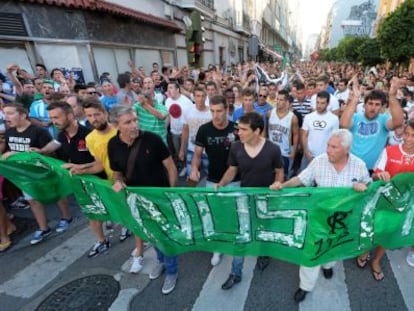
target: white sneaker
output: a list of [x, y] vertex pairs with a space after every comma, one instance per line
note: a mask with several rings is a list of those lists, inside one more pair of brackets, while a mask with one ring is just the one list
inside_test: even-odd
[[414, 267], [414, 251], [412, 250], [410, 250], [407, 255], [406, 260], [408, 265], [412, 267]]
[[212, 257], [211, 260], [211, 265], [214, 266], [218, 265], [221, 261], [221, 254], [219, 253], [214, 252]]
[[132, 273], [138, 273], [142, 270], [143, 266], [143, 257], [141, 256], [137, 257], [133, 257], [133, 259], [131, 267], [129, 272]]
[[187, 168], [185, 167], [180, 171], [179, 176], [180, 177], [185, 177], [187, 173]]

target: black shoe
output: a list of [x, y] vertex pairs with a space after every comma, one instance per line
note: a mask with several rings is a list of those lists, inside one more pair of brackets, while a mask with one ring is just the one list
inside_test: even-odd
[[326, 269], [322, 268], [323, 276], [327, 279], [331, 279], [333, 275], [333, 270], [332, 268], [328, 269]]
[[233, 286], [241, 281], [241, 278], [242, 277], [231, 274], [230, 275], [226, 281], [222, 286], [221, 288], [224, 290], [231, 289]]
[[298, 303], [304, 300], [305, 300], [306, 296], [308, 292], [300, 288], [295, 292], [294, 297], [294, 301]]
[[269, 256], [259, 256], [257, 260], [257, 266], [261, 271], [265, 270], [265, 269], [269, 264], [270, 260]]

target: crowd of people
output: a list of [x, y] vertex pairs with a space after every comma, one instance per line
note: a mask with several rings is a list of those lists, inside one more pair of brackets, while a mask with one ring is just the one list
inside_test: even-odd
[[[276, 62], [243, 62], [225, 69], [211, 65], [205, 70], [182, 67], [161, 67], [155, 62], [149, 74], [129, 61], [130, 71], [118, 74], [115, 83], [110, 73], [101, 73], [100, 81], [79, 85], [70, 74], [66, 77], [61, 69], [55, 68], [49, 72], [43, 64], [36, 64], [36, 74], [32, 74], [12, 63], [0, 77], [0, 130], [2, 134], [1, 149], [3, 160], [17, 152], [36, 152], [61, 159], [71, 174], [95, 174], [112, 182], [114, 191], [120, 191], [127, 186], [175, 187], [179, 176], [186, 179], [189, 187], [199, 186], [201, 179], [206, 178], [206, 186], [217, 190], [221, 187], [269, 187], [276, 191], [288, 187], [308, 186], [331, 187], [350, 187], [362, 193], [373, 180], [389, 181], [395, 174], [414, 171], [414, 76], [407, 71], [395, 72], [379, 65], [368, 69], [353, 64], [303, 62], [283, 68]], [[24, 192], [9, 206], [0, 205], [0, 252], [7, 251], [12, 246], [11, 234], [16, 230], [11, 209], [31, 207], [39, 228], [33, 235], [30, 244], [41, 243], [51, 232], [43, 205]], [[161, 293], [167, 294], [174, 290], [178, 275], [177, 256], [167, 256], [156, 248], [158, 262], [148, 277], [155, 279], [167, 272]], [[300, 285], [294, 296], [296, 302], [301, 302], [314, 287], [321, 269], [325, 278], [332, 278], [334, 263], [328, 263], [320, 267], [300, 267]], [[386, 250], [379, 246], [370, 257], [368, 252], [355, 259], [359, 268], [371, 267], [373, 278], [378, 281], [384, 279], [380, 261]], [[103, 221], [90, 220], [90, 226], [97, 239], [87, 256], [92, 257], [108, 250], [111, 244], [105, 234]], [[72, 218], [67, 197], [56, 202], [62, 215], [54, 231], [63, 233], [71, 226]], [[234, 257], [229, 277], [221, 286], [226, 291], [242, 280], [243, 257]], [[144, 265], [144, 241], [136, 236], [130, 273], [138, 273]], [[269, 263], [270, 257], [260, 256], [257, 262], [259, 269], [265, 269]], [[222, 254], [214, 252], [210, 261], [213, 266], [220, 264]], [[407, 263], [414, 268], [414, 248], [407, 253]], [[131, 235], [127, 228], [122, 228], [119, 239], [123, 241]]]

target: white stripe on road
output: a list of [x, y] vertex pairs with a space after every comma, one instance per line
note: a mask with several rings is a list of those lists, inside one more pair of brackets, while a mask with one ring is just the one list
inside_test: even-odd
[[29, 265], [18, 273], [12, 278], [0, 285], [0, 293], [5, 293], [11, 296], [25, 298], [30, 298], [50, 282], [70, 265], [83, 255], [91, 246], [95, 242], [95, 238], [91, 232], [89, 226], [61, 244], [60, 246], [55, 248]]
[[243, 311], [253, 276], [253, 272], [256, 264], [257, 257], [245, 257], [243, 272], [242, 281], [229, 290], [222, 290], [221, 285], [225, 282], [231, 271], [231, 267], [232, 257], [228, 256], [224, 256], [221, 263], [212, 269], [193, 307], [192, 311], [207, 311], [211, 310], [218, 311], [224, 310]]
[[109, 311], [113, 311], [128, 310], [130, 302], [135, 295], [139, 293], [139, 290], [135, 288], [129, 288], [125, 289], [122, 289], [119, 293], [116, 299], [112, 304], [108, 310]]
[[[308, 293], [305, 300], [299, 304], [299, 311], [312, 311], [316, 310], [321, 311], [329, 311], [333, 310], [340, 311], [349, 311], [351, 310], [347, 288], [345, 281], [345, 273], [342, 261], [338, 261], [333, 269], [334, 273], [333, 278], [328, 280], [323, 277], [322, 272], [319, 277], [316, 285], [314, 289], [311, 293]], [[291, 294], [293, 300], [294, 293]]]
[[395, 277], [408, 310], [414, 310], [414, 299], [412, 283], [413, 283], [413, 274], [414, 268], [409, 266], [406, 261], [406, 256], [409, 250], [408, 248], [391, 251], [387, 249], [387, 256], [389, 259], [391, 267]]

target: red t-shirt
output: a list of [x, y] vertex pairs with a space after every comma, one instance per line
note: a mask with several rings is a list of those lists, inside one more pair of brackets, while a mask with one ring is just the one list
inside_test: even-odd
[[399, 145], [394, 145], [386, 147], [386, 148], [382, 153], [379, 158], [375, 166], [374, 172], [377, 173], [385, 171], [389, 173], [391, 177], [395, 176], [397, 174], [407, 172], [414, 172], [414, 154], [408, 154], [402, 150], [402, 144], [397, 144]]

